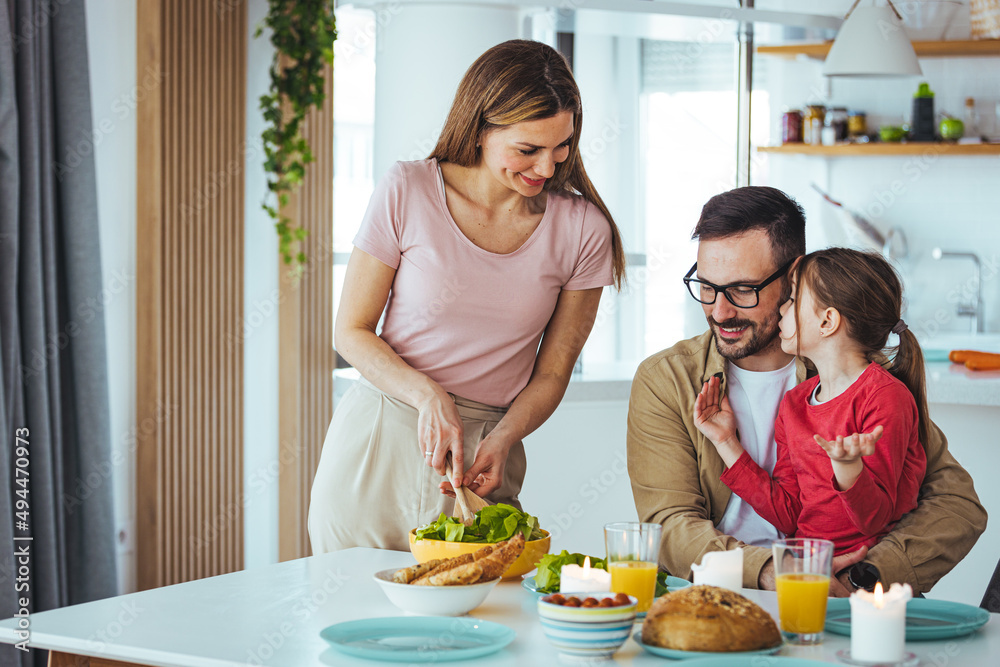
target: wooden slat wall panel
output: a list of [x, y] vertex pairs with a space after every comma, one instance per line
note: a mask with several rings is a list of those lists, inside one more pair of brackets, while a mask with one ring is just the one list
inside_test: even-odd
[[302, 186], [291, 198], [284, 212], [309, 232], [303, 247], [309, 262], [299, 282], [290, 281], [287, 275], [282, 278], [283, 297], [280, 304], [280, 383], [279, 428], [283, 438], [280, 444], [279, 509], [279, 561], [306, 556], [311, 554], [306, 525], [310, 491], [328, 425], [332, 416], [332, 373], [336, 364], [332, 344], [333, 313], [332, 276], [333, 246], [332, 194], [333, 178], [333, 72], [328, 68], [326, 74], [326, 100], [322, 110], [312, 110], [304, 125], [303, 136], [307, 139], [317, 161], [307, 166], [307, 174]]
[[140, 81], [149, 71], [162, 72], [162, 83], [140, 100], [137, 171], [138, 318], [137, 401], [139, 444], [137, 455], [137, 577], [140, 590], [235, 571], [243, 567], [242, 468], [242, 404], [243, 358], [240, 337], [225, 334], [241, 330], [243, 303], [243, 144], [245, 125], [247, 15], [245, 3], [192, 0], [140, 0], [138, 6], [138, 69]]

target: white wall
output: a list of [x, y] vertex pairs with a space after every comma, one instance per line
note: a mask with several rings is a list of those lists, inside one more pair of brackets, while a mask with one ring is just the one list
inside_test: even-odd
[[256, 40], [252, 35], [267, 10], [267, 0], [248, 0], [246, 149], [245, 162], [244, 304], [243, 349], [244, 359], [244, 566], [248, 568], [277, 562], [278, 558], [278, 374], [278, 309], [277, 294], [279, 273], [278, 244], [272, 221], [261, 207], [266, 188], [266, 177], [263, 167], [263, 150], [260, 138], [264, 123], [257, 105], [260, 95], [266, 92], [269, 85], [268, 69], [273, 51], [266, 33]]
[[[375, 130], [373, 174], [376, 182], [395, 161], [425, 159], [435, 145], [462, 76], [475, 59], [490, 47], [507, 40], [519, 37], [519, 10], [507, 7], [449, 5], [405, 6], [399, 2], [376, 6], [377, 33]], [[457, 31], [454, 26], [471, 26]]]
[[115, 515], [119, 530], [119, 588], [123, 593], [135, 590], [134, 543], [133, 539], [135, 483], [134, 472], [135, 435], [136, 317], [135, 299], [136, 257], [135, 245], [136, 175], [136, 100], [162, 80], [157, 72], [144, 73], [137, 83], [136, 60], [136, 0], [86, 0], [87, 35], [94, 131], [92, 141], [97, 171], [97, 189], [104, 290], [104, 313], [107, 337], [111, 435]]
[[558, 553], [561, 549], [602, 557], [605, 552], [602, 527], [609, 522], [638, 520], [627, 470], [625, 441], [627, 401], [597, 401], [562, 402], [550, 419], [524, 441], [527, 459], [527, 471], [520, 499], [524, 511], [537, 516], [541, 527], [552, 534], [551, 552]]

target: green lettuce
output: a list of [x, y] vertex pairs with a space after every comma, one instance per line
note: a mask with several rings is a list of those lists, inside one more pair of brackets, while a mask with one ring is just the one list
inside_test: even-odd
[[[576, 553], [571, 554], [564, 549], [559, 555], [550, 554], [544, 555], [537, 565], [537, 571], [534, 579], [537, 591], [545, 594], [558, 592], [560, 581], [561, 569], [564, 565], [573, 564], [582, 566], [586, 557], [584, 554]], [[605, 559], [590, 556], [590, 567], [603, 570], [607, 570]]]
[[501, 503], [487, 506], [478, 511], [471, 526], [466, 526], [458, 520], [442, 513], [437, 521], [427, 524], [416, 529], [415, 539], [430, 539], [454, 542], [483, 543], [495, 543], [507, 540], [520, 532], [528, 540], [541, 539], [545, 535], [538, 527], [538, 519], [507, 504]]

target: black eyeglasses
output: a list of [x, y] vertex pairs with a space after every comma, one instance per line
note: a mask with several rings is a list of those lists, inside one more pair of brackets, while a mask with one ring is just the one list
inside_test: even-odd
[[718, 285], [691, 277], [697, 269], [697, 262], [693, 265], [683, 280], [693, 298], [701, 303], [710, 305], [715, 303], [719, 292], [724, 293], [728, 301], [733, 305], [739, 308], [752, 308], [757, 306], [759, 302], [759, 292], [786, 273], [794, 262], [794, 258], [781, 267], [762, 282], [757, 284], [736, 283], [725, 285]]

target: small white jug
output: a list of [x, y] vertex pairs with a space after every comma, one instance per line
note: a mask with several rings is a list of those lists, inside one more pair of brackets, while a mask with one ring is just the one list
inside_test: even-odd
[[692, 565], [694, 585], [711, 585], [729, 589], [738, 592], [742, 589], [743, 573], [743, 548], [737, 548], [733, 550], [709, 552], [704, 555], [701, 563]]

